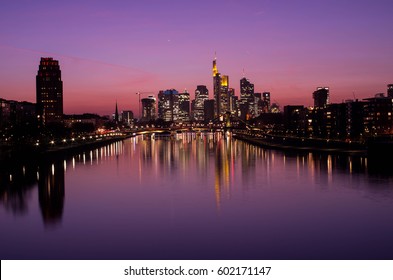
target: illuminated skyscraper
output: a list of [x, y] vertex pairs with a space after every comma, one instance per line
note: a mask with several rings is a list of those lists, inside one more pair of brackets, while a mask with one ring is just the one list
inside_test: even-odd
[[216, 117], [220, 115], [221, 112], [220, 109], [221, 83], [221, 74], [218, 72], [216, 58], [214, 58], [213, 63], [213, 80], [214, 98], [215, 102], [214, 107], [215, 115]]
[[190, 96], [188, 92], [186, 91], [183, 93], [179, 93], [178, 98], [179, 105], [179, 109], [178, 120], [183, 122], [191, 120], [190, 119]]
[[209, 98], [208, 94], [208, 90], [206, 86], [204, 85], [198, 85], [196, 90], [195, 91], [195, 95], [194, 114], [194, 119], [197, 121], [203, 121], [204, 119], [204, 102]]
[[220, 114], [223, 114], [229, 111], [229, 101], [230, 103], [229, 96], [229, 76], [225, 75], [222, 75], [221, 78], [221, 83], [219, 103], [219, 110]]
[[36, 92], [37, 112], [37, 116], [40, 122], [45, 125], [45, 124], [53, 122], [61, 122], [63, 118], [63, 84], [61, 78], [61, 73], [58, 61], [48, 57], [49, 58], [41, 58], [38, 72], [36, 78]]
[[213, 86], [214, 90], [215, 110], [215, 117], [217, 117], [225, 113], [230, 110], [229, 84], [229, 76], [225, 75], [221, 75], [218, 71], [216, 57], [213, 61]]
[[240, 81], [240, 92], [241, 90], [240, 97], [240, 104], [241, 118], [246, 119], [252, 116], [253, 116], [254, 110], [254, 84], [252, 84], [249, 80], [244, 77]]
[[173, 89], [168, 89], [170, 90], [161, 91], [159, 92], [158, 97], [159, 101], [158, 102], [158, 106], [159, 118], [161, 118], [165, 121], [178, 121], [179, 111], [179, 95], [177, 90]]

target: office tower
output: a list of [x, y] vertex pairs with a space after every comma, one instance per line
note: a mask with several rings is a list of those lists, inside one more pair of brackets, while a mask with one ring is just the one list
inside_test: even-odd
[[240, 91], [241, 89], [240, 98], [240, 102], [241, 118], [245, 120], [253, 116], [254, 102], [254, 84], [252, 84], [249, 80], [244, 77], [240, 81]]
[[232, 112], [231, 113], [235, 111], [236, 110], [235, 95], [235, 89], [233, 88], [229, 88], [228, 91], [229, 104], [228, 105], [228, 111]]
[[179, 103], [179, 113], [178, 120], [182, 122], [185, 122], [190, 120], [190, 96], [188, 92], [186, 91], [183, 93], [179, 93], [178, 101]]
[[259, 116], [262, 112], [263, 104], [262, 98], [262, 94], [260, 93], [254, 93], [254, 108], [255, 116]]
[[221, 74], [218, 72], [216, 58], [214, 58], [213, 63], [213, 80], [214, 98], [215, 102], [214, 106], [216, 108], [214, 109], [216, 118], [217, 117], [221, 114], [220, 108], [221, 90]]
[[318, 87], [316, 91], [314, 91], [313, 95], [314, 103], [314, 107], [317, 108], [322, 108], [329, 104], [329, 88], [327, 87]]
[[195, 100], [193, 112], [194, 112], [194, 119], [197, 121], [203, 121], [204, 119], [204, 102], [209, 98], [208, 94], [208, 90], [206, 86], [204, 85], [198, 85], [196, 90], [195, 91]]
[[214, 58], [213, 63], [213, 84], [215, 105], [215, 117], [218, 117], [224, 114], [228, 111], [230, 110], [229, 84], [229, 76], [227, 75], [221, 75], [218, 71], [216, 58]]
[[387, 95], [389, 98], [393, 98], [393, 84], [388, 84], [387, 87], [388, 87], [387, 91]]
[[263, 106], [262, 111], [265, 113], [270, 112], [270, 92], [263, 92], [262, 95]]
[[222, 75], [221, 78], [220, 96], [219, 99], [219, 110], [220, 114], [225, 114], [228, 110], [229, 112], [229, 76], [225, 75]]
[[36, 78], [36, 91], [37, 113], [37, 117], [41, 124], [45, 125], [52, 122], [61, 122], [63, 118], [63, 84], [61, 78], [61, 72], [58, 61], [53, 59], [49, 57], [45, 58], [42, 57], [40, 63], [38, 72]]
[[165, 121], [176, 121], [178, 120], [179, 108], [179, 95], [177, 90], [173, 89], [169, 89], [164, 91], [160, 91], [158, 95], [158, 104], [159, 118], [163, 119]]
[[205, 101], [204, 106], [204, 118], [205, 122], [209, 121], [214, 119], [215, 115], [214, 113], [215, 107], [215, 100], [213, 99], [209, 99]]
[[156, 98], [153, 96], [149, 96], [146, 98], [141, 99], [142, 107], [142, 121], [150, 121], [155, 120], [156, 116]]

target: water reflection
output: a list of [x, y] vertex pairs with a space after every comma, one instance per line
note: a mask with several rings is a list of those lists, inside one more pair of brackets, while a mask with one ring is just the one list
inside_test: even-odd
[[219, 133], [180, 133], [174, 136], [157, 138], [149, 136], [132, 138], [73, 156], [31, 163], [3, 165], [0, 171], [0, 203], [8, 213], [15, 215], [26, 215], [29, 210], [29, 203], [34, 195], [35, 186], [38, 190], [38, 200], [44, 225], [61, 225], [65, 204], [65, 178], [68, 172], [75, 172], [79, 167], [92, 168], [115, 161], [118, 172], [136, 167], [139, 183], [142, 187], [147, 177], [162, 178], [173, 178], [175, 187], [187, 188], [187, 183], [178, 185], [177, 180], [198, 182], [200, 189], [213, 191], [216, 208], [219, 212], [224, 201], [230, 200], [234, 192], [246, 192], [256, 188], [272, 187], [278, 180], [282, 180], [282, 184], [306, 184], [319, 189], [330, 189], [339, 186], [345, 188], [372, 188], [376, 186], [391, 189], [393, 181], [392, 166], [385, 163], [371, 162], [365, 157], [311, 153], [284, 152], [260, 148], [232, 138], [229, 134]]
[[49, 226], [53, 226], [61, 223], [63, 213], [65, 190], [65, 175], [64, 175], [66, 167], [63, 160], [57, 160], [52, 163], [45, 162], [40, 165], [39, 172], [40, 176], [38, 181], [39, 203], [43, 220], [45, 225]]

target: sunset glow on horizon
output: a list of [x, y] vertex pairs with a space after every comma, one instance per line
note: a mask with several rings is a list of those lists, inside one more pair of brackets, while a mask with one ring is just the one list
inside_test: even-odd
[[59, 61], [64, 89], [64, 113], [68, 114], [89, 112], [104, 115], [113, 114], [116, 100], [120, 110], [132, 110], [138, 114], [138, 92], [155, 92], [173, 87], [182, 93], [186, 88], [193, 100], [197, 85], [207, 85], [211, 99], [213, 95], [212, 62], [216, 51], [218, 72], [229, 77], [229, 87], [235, 88], [235, 95], [240, 96], [239, 83], [244, 74], [255, 86], [255, 92], [271, 91], [272, 101], [284, 106], [290, 104], [312, 105], [312, 91], [319, 86], [329, 86], [331, 103], [339, 103], [346, 99], [371, 97], [380, 92], [386, 93], [386, 85], [393, 82], [392, 68], [393, 59], [391, 31], [393, 26], [390, 14], [393, 7], [393, 2], [385, 0], [337, 1], [320, 2], [308, 0], [294, 1], [245, 0], [241, 1], [186, 1], [172, 0], [163, 2], [154, 0], [138, 1], [72, 1], [63, 2], [22, 0], [0, 4], [0, 98], [22, 101], [35, 102], [35, 78], [41, 57], [52, 57]]

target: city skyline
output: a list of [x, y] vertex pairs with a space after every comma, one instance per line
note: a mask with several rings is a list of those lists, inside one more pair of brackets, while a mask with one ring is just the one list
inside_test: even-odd
[[331, 103], [353, 98], [364, 99], [380, 92], [386, 93], [386, 85], [392, 82], [390, 68], [393, 63], [393, 56], [389, 48], [391, 40], [387, 35], [393, 24], [389, 21], [389, 11], [393, 4], [387, 1], [361, 1], [356, 5], [334, 1], [327, 3], [276, 1], [225, 1], [189, 3], [171, 1], [164, 6], [158, 2], [128, 3], [121, 1], [111, 4], [100, 1], [77, 3], [73, 1], [53, 4], [47, 1], [33, 2], [8, 3], [0, 12], [2, 18], [0, 48], [2, 63], [0, 70], [0, 97], [7, 99], [34, 101], [36, 68], [40, 58], [49, 56], [60, 61], [64, 86], [64, 114], [89, 112], [103, 115], [112, 113], [116, 99], [120, 110], [132, 110], [138, 112], [138, 97], [135, 92], [155, 92], [156, 98], [159, 91], [172, 88], [182, 92], [187, 89], [193, 100], [197, 85], [206, 85], [209, 91], [209, 98], [214, 98], [211, 77], [211, 64], [216, 50], [219, 70], [229, 76], [229, 88], [235, 88], [235, 95], [240, 96], [239, 83], [245, 68], [245, 75], [255, 86], [255, 92], [271, 92], [272, 103], [278, 102], [282, 107], [289, 104], [313, 105], [312, 93], [318, 86], [329, 86]]

